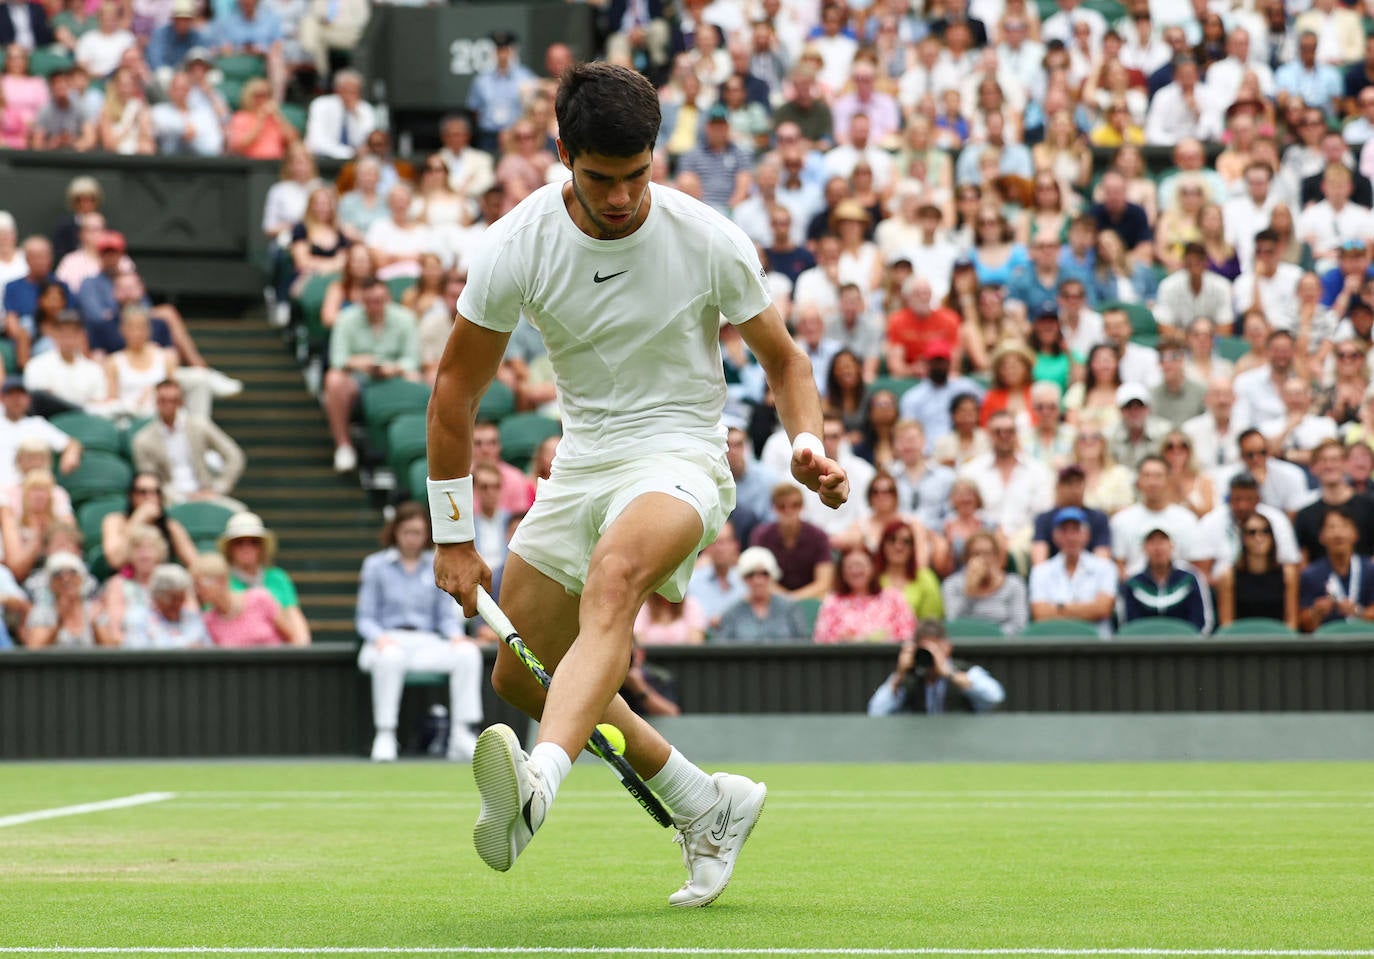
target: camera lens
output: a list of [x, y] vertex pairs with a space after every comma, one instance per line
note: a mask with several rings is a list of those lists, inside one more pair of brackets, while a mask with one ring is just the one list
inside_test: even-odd
[[934, 662], [933, 654], [927, 649], [923, 648], [917, 648], [915, 655], [915, 663], [918, 668], [928, 668], [932, 666]]

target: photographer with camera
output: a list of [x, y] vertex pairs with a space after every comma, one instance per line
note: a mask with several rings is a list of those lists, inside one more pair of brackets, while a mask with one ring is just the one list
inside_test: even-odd
[[984, 669], [952, 658], [953, 647], [940, 620], [925, 620], [918, 625], [915, 641], [902, 643], [894, 673], [871, 695], [867, 709], [868, 716], [894, 715], [903, 711], [933, 715], [949, 712], [987, 712], [999, 706], [1005, 699], [1005, 692], [1001, 684]]

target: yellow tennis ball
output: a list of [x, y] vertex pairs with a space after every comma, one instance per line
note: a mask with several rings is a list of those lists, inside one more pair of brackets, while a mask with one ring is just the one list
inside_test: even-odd
[[618, 754], [624, 755], [626, 743], [624, 735], [618, 727], [608, 723], [604, 723], [596, 725], [596, 730], [600, 732], [605, 738], [613, 750]]

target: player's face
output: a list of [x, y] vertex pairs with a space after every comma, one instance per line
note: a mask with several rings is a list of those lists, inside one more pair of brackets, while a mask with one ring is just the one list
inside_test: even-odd
[[616, 239], [630, 234], [643, 223], [648, 214], [647, 196], [653, 155], [647, 150], [630, 157], [611, 157], [588, 153], [571, 160], [560, 142], [559, 147], [560, 157], [572, 172], [571, 186], [577, 205], [569, 210], [575, 223], [588, 235], [598, 239]]

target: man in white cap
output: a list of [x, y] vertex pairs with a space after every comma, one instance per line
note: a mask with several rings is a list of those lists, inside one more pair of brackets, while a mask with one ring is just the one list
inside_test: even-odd
[[1149, 454], [1159, 452], [1161, 442], [1171, 427], [1167, 421], [1152, 415], [1150, 408], [1150, 391], [1138, 383], [1126, 382], [1116, 390], [1116, 403], [1121, 412], [1121, 422], [1114, 428], [1109, 440], [1109, 448], [1115, 460], [1133, 470]]

